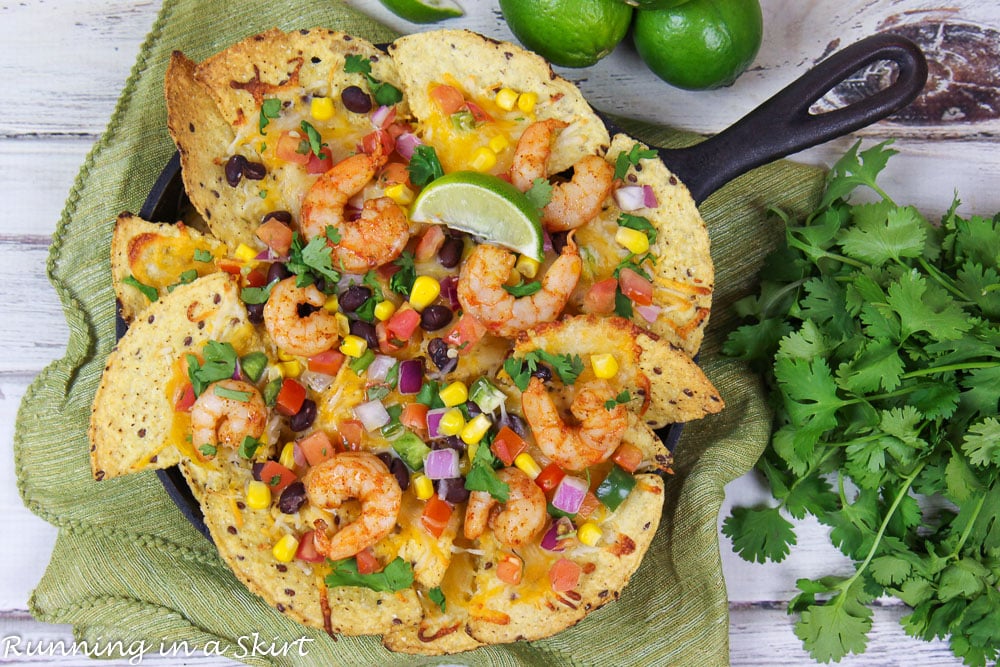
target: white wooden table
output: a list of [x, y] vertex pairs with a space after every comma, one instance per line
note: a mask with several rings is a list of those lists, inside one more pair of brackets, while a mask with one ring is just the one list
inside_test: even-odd
[[[92, 0], [13, 0], [0, 3], [0, 83], [0, 299], [4, 310], [0, 322], [0, 578], [0, 664], [49, 663], [53, 660], [4, 654], [8, 639], [72, 641], [69, 627], [36, 623], [27, 613], [27, 598], [44, 571], [57, 531], [25, 510], [16, 491], [11, 451], [15, 413], [28, 384], [43, 367], [63, 354], [68, 332], [58, 300], [45, 275], [45, 255], [65, 198], [86, 153], [105, 127], [140, 46], [160, 7], [158, 1]], [[594, 68], [561, 71], [579, 84], [590, 101], [599, 108], [708, 134], [724, 128], [839, 45], [844, 46], [887, 25], [925, 23], [927, 41], [936, 51], [980, 47], [982, 53], [966, 73], [932, 70], [970, 83], [1000, 81], [1000, 6], [991, 0], [887, 0], [879, 1], [764, 0], [765, 42], [752, 69], [729, 90], [695, 93], [672, 89], [647, 72], [627, 43]], [[946, 210], [956, 189], [964, 202], [960, 212], [991, 215], [1000, 209], [1000, 154], [997, 145], [1000, 91], [979, 89], [977, 105], [963, 107], [963, 97], [934, 98], [946, 123], [926, 119], [917, 125], [880, 124], [863, 132], [872, 142], [894, 135], [901, 154], [891, 160], [885, 183], [895, 200], [914, 204], [933, 217]], [[799, 545], [781, 565], [752, 565], [739, 560], [724, 537], [720, 540], [731, 605], [731, 660], [734, 665], [812, 665], [795, 635], [784, 605], [794, 595], [796, 578], [848, 571], [850, 566], [828, 543], [825, 528], [809, 521], [798, 524]], [[888, 601], [877, 609], [867, 654], [843, 660], [842, 665], [957, 665], [944, 642], [927, 643], [906, 637], [896, 621], [907, 609]], [[512, 37], [492, 0], [462, 0], [468, 15], [444, 25], [470, 28], [504, 40]], [[730, 484], [726, 503], [751, 504], [767, 497], [752, 475]], [[850, 136], [797, 156], [802, 161], [829, 164], [856, 140]], [[353, 5], [403, 32], [424, 28], [395, 18], [375, 0], [350, 0]], [[981, 35], [981, 45], [951, 43], [954, 27], [966, 25], [963, 35]], [[231, 664], [220, 658], [202, 657], [191, 664]], [[61, 659], [58, 664], [89, 664], [85, 657]], [[168, 660], [148, 657], [143, 664], [174, 664]], [[949, 90], [968, 91], [975, 86], [952, 84]]]

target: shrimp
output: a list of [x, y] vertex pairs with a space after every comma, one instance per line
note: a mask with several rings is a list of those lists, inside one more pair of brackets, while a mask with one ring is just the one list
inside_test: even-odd
[[340, 560], [354, 555], [389, 535], [396, 523], [401, 504], [402, 492], [395, 477], [376, 455], [366, 452], [343, 452], [310, 469], [303, 478], [307, 498], [312, 505], [322, 509], [335, 509], [350, 499], [359, 500], [361, 507], [360, 517], [331, 536], [327, 532], [327, 524], [322, 518], [315, 521], [314, 543], [317, 550], [331, 560]]
[[483, 534], [488, 526], [500, 542], [515, 549], [528, 542], [544, 528], [547, 518], [545, 493], [520, 469], [508, 467], [497, 471], [497, 476], [510, 487], [509, 499], [500, 510], [497, 500], [488, 493], [481, 491], [471, 491], [465, 515], [464, 534], [467, 539], [475, 539]]
[[486, 244], [476, 246], [461, 269], [457, 290], [458, 299], [465, 312], [476, 318], [491, 332], [502, 337], [511, 337], [538, 324], [556, 319], [564, 308], [580, 277], [582, 265], [575, 243], [570, 237], [559, 256], [548, 269], [541, 281], [541, 288], [532, 295], [516, 297], [502, 288], [515, 262], [515, 256], [505, 249]]
[[552, 399], [539, 378], [532, 377], [526, 390], [522, 395], [523, 414], [531, 429], [540, 450], [560, 466], [568, 470], [580, 470], [608, 459], [618, 447], [628, 426], [628, 415], [625, 406], [617, 403], [611, 408], [606, 407], [606, 402], [614, 398], [614, 390], [608, 381], [597, 379], [587, 382], [580, 386], [569, 410], [578, 422], [575, 426], [565, 423]]
[[[337, 342], [339, 336], [339, 327], [333, 314], [322, 308], [326, 301], [326, 296], [313, 285], [302, 288], [295, 286], [296, 277], [289, 277], [274, 285], [263, 311], [265, 328], [276, 345], [287, 353], [309, 357], [329, 349]], [[302, 316], [302, 307], [312, 307], [314, 311]]]
[[324, 236], [328, 227], [333, 226], [341, 236], [339, 242], [332, 246], [334, 266], [343, 268], [347, 272], [362, 273], [393, 260], [399, 256], [409, 240], [409, 222], [405, 212], [389, 196], [365, 200], [359, 220], [345, 219], [344, 209], [349, 199], [362, 191], [385, 161], [380, 154], [371, 155], [359, 153], [339, 162], [321, 176], [310, 188], [303, 199], [300, 218], [300, 230], [308, 240]]
[[230, 447], [237, 447], [247, 435], [257, 439], [264, 433], [268, 416], [268, 410], [260, 393], [254, 385], [243, 381], [228, 379], [210, 384], [195, 401], [191, 408], [192, 444], [205, 460], [214, 458], [216, 448], [221, 444]]
[[[570, 181], [553, 185], [550, 202], [544, 208], [542, 214], [543, 225], [551, 232], [565, 231], [577, 228], [597, 216], [611, 191], [614, 178], [614, 167], [600, 156], [586, 155], [573, 166], [573, 175]], [[547, 163], [551, 152], [552, 135], [557, 131], [566, 127], [567, 123], [554, 119], [534, 122], [522, 134], [517, 144], [511, 168], [511, 182], [522, 191], [530, 190], [536, 179], [548, 177]]]

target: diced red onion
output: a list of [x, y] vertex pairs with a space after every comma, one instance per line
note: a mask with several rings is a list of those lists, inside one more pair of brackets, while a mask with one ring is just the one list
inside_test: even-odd
[[436, 439], [443, 436], [439, 429], [440, 422], [442, 417], [450, 408], [445, 407], [443, 408], [437, 408], [428, 410], [426, 418], [428, 433], [428, 439]]
[[567, 475], [560, 482], [556, 489], [552, 499], [552, 506], [559, 510], [571, 514], [576, 514], [583, 502], [585, 496], [590, 487], [585, 480], [578, 477]]
[[293, 455], [294, 461], [297, 467], [305, 467], [309, 464], [300, 445], [298, 442], [295, 442], [293, 446]]
[[423, 382], [424, 367], [422, 361], [418, 359], [410, 359], [401, 362], [398, 383], [398, 391], [402, 394], [415, 394], [419, 392]]
[[554, 247], [551, 236], [548, 231], [543, 229], [543, 252], [550, 252], [554, 251]]
[[566, 535], [574, 530], [572, 522], [568, 517], [561, 517], [554, 521], [541, 540], [540, 545], [543, 549], [550, 551], [563, 551], [567, 547], [566, 540], [562, 539], [562, 536]]
[[418, 136], [410, 132], [404, 132], [397, 137], [395, 150], [400, 156], [407, 160], [411, 158], [417, 147], [423, 144]]
[[658, 201], [654, 192], [650, 185], [647, 184], [642, 186], [643, 190], [643, 200], [645, 208], [654, 208], [658, 207]]
[[447, 299], [452, 310], [457, 310], [460, 306], [457, 294], [458, 275], [450, 275], [440, 280], [441, 296]]
[[388, 355], [377, 354], [372, 362], [367, 369], [367, 377], [369, 381], [380, 382], [386, 378], [388, 372], [396, 362], [396, 359]]
[[424, 460], [424, 474], [429, 478], [433, 480], [455, 478], [460, 476], [459, 461], [459, 456], [456, 450], [449, 448], [444, 448], [430, 451]]
[[643, 186], [624, 186], [617, 189], [614, 194], [615, 200], [621, 210], [626, 211], [633, 211], [645, 207], [645, 195]]
[[382, 128], [391, 121], [389, 117], [390, 113], [394, 111], [394, 107], [380, 106], [372, 113], [371, 119], [372, 125], [376, 128]]
[[662, 309], [660, 306], [654, 305], [636, 305], [635, 309], [646, 321], [651, 323], [656, 321]]
[[391, 419], [383, 404], [377, 400], [373, 400], [358, 405], [353, 408], [353, 412], [355, 417], [362, 422], [367, 431], [372, 431], [389, 423]]
[[239, 358], [235, 359], [235, 365], [233, 375], [232, 373], [231, 379], [239, 381], [244, 379], [242, 374], [242, 370]]
[[271, 261], [277, 258], [273, 251], [270, 247], [267, 247], [259, 253], [254, 259], [259, 260]]

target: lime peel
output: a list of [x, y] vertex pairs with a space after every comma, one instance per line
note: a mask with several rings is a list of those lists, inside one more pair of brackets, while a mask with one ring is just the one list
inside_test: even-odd
[[447, 174], [430, 183], [418, 196], [411, 207], [410, 216], [413, 221], [436, 223], [480, 237], [493, 244], [505, 247], [538, 261], [543, 260], [543, 236], [540, 213], [525, 194], [509, 183], [495, 176], [471, 171], [461, 171]]
[[414, 23], [433, 23], [451, 18], [463, 16], [465, 12], [460, 5], [453, 0], [379, 0], [385, 7], [398, 16]]

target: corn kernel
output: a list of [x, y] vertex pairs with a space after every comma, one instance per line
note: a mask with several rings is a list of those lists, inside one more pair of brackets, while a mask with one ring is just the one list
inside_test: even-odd
[[609, 379], [614, 377], [617, 373], [619, 369], [618, 362], [612, 354], [608, 353], [591, 355], [590, 361], [596, 377], [603, 379]]
[[538, 261], [525, 255], [520, 255], [515, 265], [515, 269], [525, 278], [532, 279], [537, 275], [540, 264]]
[[509, 141], [505, 135], [495, 135], [489, 140], [488, 145], [493, 152], [499, 154], [510, 145]]
[[283, 378], [290, 378], [299, 377], [303, 371], [303, 365], [297, 360], [291, 360], [293, 361], [280, 362], [278, 364]]
[[262, 481], [253, 480], [248, 483], [246, 493], [246, 501], [247, 505], [250, 509], [259, 510], [270, 508], [272, 497], [270, 487]]
[[434, 494], [434, 488], [432, 480], [422, 473], [416, 473], [411, 480], [411, 486], [413, 487], [416, 497], [421, 500], [427, 500]]
[[350, 322], [346, 315], [341, 312], [335, 313], [335, 318], [338, 328], [338, 334], [343, 338], [350, 334]]
[[507, 279], [504, 284], [508, 286], [516, 286], [522, 282], [522, 276], [515, 266], [510, 271], [508, 275]]
[[485, 435], [492, 424], [491, 420], [483, 414], [479, 414], [467, 423], [460, 433], [460, 438], [467, 444], [478, 443]]
[[480, 147], [474, 152], [469, 165], [473, 170], [481, 172], [486, 172], [493, 168], [496, 164], [497, 158], [496, 154], [489, 147]]
[[412, 203], [414, 199], [414, 192], [404, 184], [399, 184], [397, 183], [385, 188], [384, 194], [402, 206], [406, 206]]
[[446, 407], [453, 407], [465, 403], [468, 398], [468, 391], [466, 385], [460, 381], [455, 381], [439, 391], [439, 396], [444, 403]]
[[529, 477], [534, 480], [541, 472], [541, 468], [529, 453], [523, 451], [514, 458], [514, 465]]
[[294, 451], [295, 445], [293, 442], [287, 442], [284, 446], [279, 457], [279, 463], [287, 468], [292, 469], [295, 467]]
[[452, 436], [460, 434], [466, 425], [466, 422], [463, 413], [457, 408], [452, 408], [444, 413], [441, 417], [438, 427], [439, 432], [447, 436]]
[[234, 252], [236, 258], [244, 262], [249, 262], [255, 260], [258, 254], [258, 251], [241, 242]]
[[375, 307], [373, 313], [376, 318], [381, 321], [386, 321], [395, 313], [396, 307], [393, 302], [386, 300], [378, 303]]
[[495, 102], [497, 106], [506, 111], [510, 111], [514, 109], [518, 99], [518, 92], [506, 87], [498, 91], [495, 98]]
[[619, 227], [615, 235], [616, 242], [624, 247], [634, 254], [643, 254], [649, 250], [649, 239], [646, 234], [640, 231], [626, 227]]
[[538, 99], [537, 93], [531, 92], [524, 92], [519, 95], [517, 102], [517, 108], [524, 113], [531, 113], [534, 109], [537, 103]]
[[340, 352], [348, 356], [356, 358], [361, 357], [367, 350], [367, 340], [357, 335], [349, 334], [343, 338], [339, 348]]
[[[466, 451], [469, 468], [471, 469], [471, 463], [475, 458], [477, 451], [478, 451], [479, 443], [473, 443], [468, 446]], [[460, 462], [460, 467], [462, 465]]]
[[298, 540], [293, 535], [285, 535], [272, 547], [272, 554], [276, 560], [286, 563], [291, 562], [295, 557], [299, 544]]
[[422, 275], [416, 277], [410, 292], [409, 299], [410, 304], [416, 311], [421, 311], [435, 300], [440, 295], [441, 287], [439, 281], [431, 276]]
[[336, 295], [332, 295], [327, 297], [326, 301], [324, 302], [323, 309], [331, 313], [337, 313], [339, 310], [339, 300]]
[[289, 353], [284, 350], [279, 348], [277, 354], [279, 361], [291, 361], [296, 360], [296, 356]]
[[332, 99], [327, 97], [315, 97], [311, 100], [310, 111], [313, 118], [321, 121], [330, 120], [334, 114], [334, 104]]
[[580, 526], [577, 531], [577, 537], [580, 542], [588, 546], [594, 546], [599, 542], [603, 535], [601, 530], [593, 521], [587, 521]]

